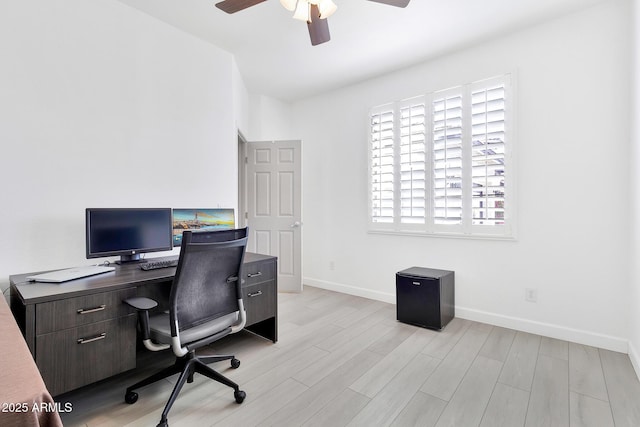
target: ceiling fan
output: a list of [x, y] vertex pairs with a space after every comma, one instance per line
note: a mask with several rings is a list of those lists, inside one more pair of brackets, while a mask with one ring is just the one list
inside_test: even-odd
[[[293, 18], [306, 21], [312, 45], [317, 45], [329, 41], [330, 37], [327, 18], [335, 12], [337, 7], [332, 0], [280, 0], [280, 2], [286, 9], [294, 12]], [[267, 0], [224, 0], [214, 5], [226, 13], [232, 14], [263, 2]], [[375, 2], [403, 8], [407, 6], [410, 0], [368, 0]]]

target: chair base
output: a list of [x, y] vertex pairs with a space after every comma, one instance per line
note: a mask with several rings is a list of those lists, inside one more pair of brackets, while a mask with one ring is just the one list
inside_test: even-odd
[[237, 403], [242, 403], [246, 397], [246, 393], [238, 388], [240, 387], [235, 383], [211, 368], [206, 364], [227, 360], [231, 360], [231, 366], [235, 369], [240, 366], [240, 361], [232, 355], [222, 355], [197, 357], [194, 351], [190, 351], [188, 354], [181, 358], [177, 358], [174, 364], [140, 381], [126, 389], [125, 402], [131, 404], [135, 403], [138, 399], [138, 395], [134, 390], [153, 383], [178, 373], [180, 374], [162, 413], [161, 420], [157, 427], [168, 427], [168, 422], [167, 417], [169, 412], [179, 393], [186, 382], [190, 383], [193, 382], [193, 374], [199, 373], [207, 377], [230, 387], [234, 389], [234, 397]]

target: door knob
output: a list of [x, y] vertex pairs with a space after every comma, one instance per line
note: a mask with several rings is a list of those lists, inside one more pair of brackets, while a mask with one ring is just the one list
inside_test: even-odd
[[291, 223], [291, 228], [295, 228], [301, 226], [302, 224], [303, 223], [299, 221], [295, 221], [292, 225]]

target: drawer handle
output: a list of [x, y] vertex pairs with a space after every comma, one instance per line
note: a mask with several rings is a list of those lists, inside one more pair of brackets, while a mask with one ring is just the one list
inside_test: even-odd
[[250, 273], [246, 275], [250, 278], [257, 277], [258, 277], [262, 275], [262, 272], [259, 271], [259, 272], [252, 274]]
[[77, 343], [80, 344], [85, 344], [104, 339], [106, 338], [106, 333], [102, 333], [92, 338], [82, 338], [77, 340]]
[[422, 284], [419, 282], [412, 282], [413, 285], [419, 286]]
[[77, 312], [79, 314], [87, 314], [96, 312], [104, 310], [107, 307], [104, 304], [97, 307], [90, 309], [78, 309]]
[[262, 295], [262, 291], [259, 290], [259, 291], [252, 293], [248, 293], [248, 296], [251, 297], [256, 297]]

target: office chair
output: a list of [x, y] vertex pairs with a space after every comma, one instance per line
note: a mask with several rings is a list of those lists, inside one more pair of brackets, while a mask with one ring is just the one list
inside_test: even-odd
[[241, 404], [247, 395], [233, 382], [211, 368], [206, 364], [231, 359], [231, 368], [238, 368], [241, 362], [232, 355], [210, 356], [196, 356], [196, 350], [230, 334], [237, 332], [244, 327], [246, 317], [241, 294], [241, 270], [247, 242], [247, 228], [207, 232], [184, 231], [180, 255], [170, 294], [170, 312], [149, 315], [149, 311], [157, 306], [156, 302], [148, 298], [136, 297], [123, 301], [138, 310], [139, 322], [145, 347], [153, 351], [163, 350], [171, 347], [176, 357], [175, 364], [127, 388], [124, 402], [134, 404], [139, 396], [134, 390], [180, 372], [178, 380], [163, 411], [158, 427], [168, 427], [167, 415], [185, 382], [192, 383], [194, 373], [199, 373], [234, 389], [235, 402]]

